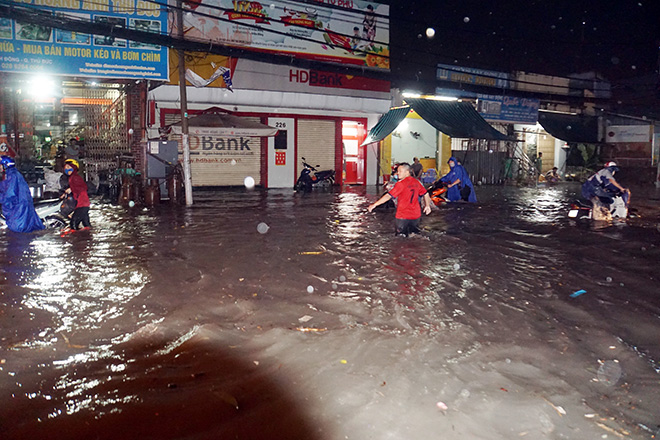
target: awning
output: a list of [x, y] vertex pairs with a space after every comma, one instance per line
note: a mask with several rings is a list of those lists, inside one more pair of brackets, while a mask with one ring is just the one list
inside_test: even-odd
[[409, 105], [392, 109], [381, 118], [375, 126], [371, 129], [362, 145], [380, 141], [390, 134], [403, 120], [411, 108], [428, 123], [438, 130], [452, 137], [511, 141], [515, 140], [498, 131], [483, 118], [469, 102], [454, 102], [420, 99], [405, 99]]
[[401, 122], [403, 121], [410, 110], [409, 106], [391, 108], [387, 113], [383, 115], [375, 126], [371, 129], [362, 145], [366, 145], [372, 143], [381, 141], [396, 129]]
[[577, 115], [551, 112], [539, 110], [539, 123], [549, 134], [556, 138], [566, 142], [587, 143], [599, 143], [598, 132], [598, 118], [594, 116]]
[[[207, 110], [201, 114], [188, 119], [189, 130], [189, 134], [198, 135], [233, 136], [256, 137], [261, 137], [274, 136], [278, 131], [278, 129], [261, 123], [248, 120], [238, 116], [232, 115], [215, 108]], [[172, 125], [172, 131], [177, 134], [181, 134], [181, 121]]]
[[423, 119], [438, 130], [454, 138], [466, 138], [511, 141], [516, 139], [511, 138], [500, 132], [490, 125], [477, 111], [470, 102], [448, 101], [443, 101], [423, 99], [406, 99], [406, 101], [415, 111]]

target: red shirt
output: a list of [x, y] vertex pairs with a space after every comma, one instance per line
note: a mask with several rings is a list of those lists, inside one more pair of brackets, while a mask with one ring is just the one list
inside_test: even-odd
[[421, 183], [415, 178], [410, 176], [396, 183], [393, 189], [388, 192], [392, 197], [397, 198], [397, 205], [396, 218], [401, 219], [417, 219], [421, 217], [421, 206], [419, 201], [419, 197], [424, 195], [427, 191]]

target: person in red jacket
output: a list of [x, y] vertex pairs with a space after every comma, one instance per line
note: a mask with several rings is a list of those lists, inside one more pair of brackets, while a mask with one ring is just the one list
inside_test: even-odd
[[423, 197], [424, 205], [424, 212], [427, 216], [431, 211], [431, 200], [429, 195], [423, 185], [415, 178], [411, 174], [411, 166], [407, 163], [403, 163], [398, 166], [397, 173], [399, 179], [393, 188], [374, 203], [369, 205], [367, 209], [370, 213], [376, 207], [394, 198], [397, 198], [396, 223], [396, 234], [408, 236], [411, 233], [419, 233], [419, 227], [422, 211], [420, 204], [419, 197]]
[[74, 159], [68, 159], [65, 161], [64, 172], [69, 178], [69, 188], [66, 189], [65, 193], [71, 193], [76, 201], [75, 209], [71, 215], [70, 230], [72, 232], [78, 229], [82, 222], [83, 229], [89, 229], [91, 226], [89, 215], [90, 202], [87, 191], [87, 185], [82, 177], [78, 174], [79, 166], [78, 162]]

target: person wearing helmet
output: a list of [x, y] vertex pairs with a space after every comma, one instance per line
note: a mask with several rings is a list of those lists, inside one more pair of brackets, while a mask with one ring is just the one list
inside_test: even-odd
[[15, 162], [10, 156], [0, 156], [0, 162], [5, 174], [4, 179], [0, 183], [0, 203], [2, 206], [2, 214], [6, 220], [7, 227], [14, 232], [30, 232], [46, 228], [35, 210], [32, 197], [29, 186], [15, 166]]
[[91, 226], [89, 215], [90, 202], [87, 191], [87, 186], [83, 178], [78, 174], [79, 164], [77, 160], [73, 159], [66, 159], [64, 167], [64, 172], [69, 178], [68, 180], [69, 186], [65, 191], [66, 194], [72, 194], [76, 202], [75, 209], [70, 215], [71, 220], [69, 229], [62, 231], [66, 233], [76, 231], [82, 222], [83, 229], [89, 229]]
[[595, 220], [604, 220], [608, 216], [601, 216], [600, 213], [608, 212], [607, 207], [613, 203], [613, 196], [623, 192], [626, 205], [629, 201], [630, 191], [622, 186], [614, 179], [614, 175], [619, 169], [615, 162], [611, 161], [606, 163], [602, 169], [591, 176], [582, 186], [582, 196], [591, 201], [594, 205], [593, 213]]

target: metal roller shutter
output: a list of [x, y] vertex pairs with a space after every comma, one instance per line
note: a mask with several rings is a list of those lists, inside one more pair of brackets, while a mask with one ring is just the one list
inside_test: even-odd
[[[192, 134], [189, 138], [190, 145], [192, 186], [242, 186], [246, 177], [251, 176], [257, 185], [261, 185], [261, 137], [255, 137], [193, 136]], [[179, 158], [182, 159], [181, 135], [172, 134], [169, 139], [179, 141]], [[244, 117], [244, 119], [260, 122], [260, 117]], [[166, 121], [168, 124], [179, 120], [178, 116], [172, 121]]]
[[298, 119], [297, 141], [298, 163], [299, 170], [301, 165], [301, 158], [304, 157], [309, 164], [314, 166], [319, 165], [318, 170], [335, 169], [335, 145], [336, 121], [332, 120], [306, 119]]

